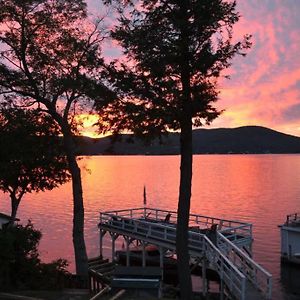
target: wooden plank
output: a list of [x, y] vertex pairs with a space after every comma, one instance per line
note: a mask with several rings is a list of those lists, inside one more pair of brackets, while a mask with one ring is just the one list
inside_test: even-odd
[[121, 296], [127, 291], [123, 289], [121, 290], [115, 295], [111, 298], [108, 300], [115, 300], [121, 297]]
[[109, 292], [110, 288], [111, 287], [107, 286], [99, 292], [94, 296], [91, 298], [89, 299], [92, 300], [97, 300], [101, 298], [99, 297], [106, 293]]
[[[102, 282], [106, 283], [110, 283], [110, 279], [106, 276], [102, 274], [95, 272], [97, 271], [90, 270], [89, 271], [94, 282], [98, 281], [99, 279]], [[98, 280], [95, 280], [96, 279]]]
[[109, 272], [113, 272], [115, 269], [116, 268], [108, 267], [107, 268], [99, 269], [94, 270], [96, 269], [90, 269], [99, 274], [104, 274]]
[[101, 264], [107, 263], [110, 261], [107, 259], [100, 259], [96, 260], [97, 259], [90, 261], [88, 261], [88, 266], [100, 265]]
[[162, 269], [158, 267], [152, 267], [148, 266], [146, 267], [142, 267], [130, 266], [132, 267], [117, 266], [115, 270], [115, 275], [116, 277], [121, 276], [126, 276], [133, 277], [131, 276], [146, 277], [146, 278], [153, 277], [157, 277], [161, 278], [162, 276]]
[[115, 274], [115, 270], [112, 271], [103, 273], [103, 276], [108, 277], [108, 278]]
[[22, 300], [42, 300], [44, 299], [31, 297], [26, 296], [18, 295], [6, 293], [0, 293], [0, 299], [5, 299]]
[[92, 269], [97, 270], [103, 268], [111, 267], [115, 267], [115, 263], [110, 262], [106, 262], [106, 263], [91, 265], [93, 266], [88, 266]]
[[129, 289], [127, 288], [138, 289], [156, 289], [160, 288], [160, 280], [158, 279], [135, 278], [134, 278], [113, 278], [112, 281], [111, 286], [113, 287], [122, 288]]

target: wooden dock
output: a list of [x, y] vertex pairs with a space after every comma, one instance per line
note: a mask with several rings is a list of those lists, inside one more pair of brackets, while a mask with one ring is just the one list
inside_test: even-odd
[[[226, 291], [232, 298], [244, 300], [257, 299], [271, 299], [272, 281], [272, 276], [252, 259], [250, 256], [252, 252], [252, 225], [248, 223], [216, 218], [191, 213], [189, 223], [189, 252], [190, 256], [202, 262], [202, 268], [204, 268], [203, 278], [204, 294], [206, 293], [205, 286], [205, 267], [215, 270], [218, 274], [220, 278], [220, 289], [221, 295]], [[144, 248], [148, 244], [152, 244], [157, 246], [160, 252], [160, 267], [163, 268], [165, 250], [176, 251], [176, 233], [177, 213], [173, 211], [169, 211], [149, 208], [145, 207], [125, 210], [119, 210], [100, 213], [100, 221], [99, 225], [100, 233], [100, 256], [102, 256], [103, 238], [106, 233], [109, 233], [112, 243], [112, 260], [115, 256], [115, 241], [120, 237], [124, 237], [127, 252], [126, 263], [128, 267], [130, 264], [130, 256], [129, 245], [134, 241], [138, 241]], [[143, 251], [142, 258], [142, 266], [146, 267], [145, 251]]]

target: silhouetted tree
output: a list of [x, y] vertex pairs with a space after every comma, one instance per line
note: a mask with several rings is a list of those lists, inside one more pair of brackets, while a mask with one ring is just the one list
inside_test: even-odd
[[80, 169], [76, 160], [73, 137], [75, 120], [74, 115], [82, 110], [92, 108], [91, 101], [97, 101], [100, 106], [114, 97], [101, 78], [104, 64], [101, 54], [100, 43], [104, 39], [98, 28], [100, 24], [92, 25], [87, 22], [86, 3], [82, 0], [0, 0], [0, 94], [4, 95], [6, 101], [18, 102], [19, 107], [33, 107], [50, 115], [59, 126], [62, 134], [68, 165], [72, 180], [73, 196], [73, 240], [75, 255], [76, 271], [78, 275], [87, 275], [87, 257], [84, 236], [84, 211], [81, 175]]
[[25, 110], [13, 108], [1, 108], [0, 114], [0, 190], [9, 194], [11, 201], [11, 216], [13, 221], [16, 217], [17, 211], [21, 200], [24, 195], [28, 193], [50, 190], [70, 180], [70, 176], [68, 169], [67, 161], [58, 137], [59, 130], [58, 126], [51, 117], [35, 110]]
[[242, 51], [250, 47], [250, 36], [244, 36], [241, 41], [234, 42], [232, 36], [233, 25], [239, 20], [235, 1], [211, 0], [146, 0], [136, 1], [106, 0], [105, 4], [115, 4], [118, 12], [118, 22], [111, 35], [124, 49], [124, 57], [123, 62], [115, 62], [112, 66], [111, 77], [116, 89], [122, 97], [122, 101], [115, 102], [107, 109], [99, 109], [102, 118], [99, 130], [105, 131], [105, 125], [109, 123], [109, 129], [118, 132], [122, 130], [130, 130], [140, 136], [147, 134], [153, 136], [173, 130], [180, 130], [181, 160], [177, 231], [177, 238], [176, 242], [181, 295], [181, 299], [190, 299], [192, 288], [189, 268], [188, 245], [188, 228], [191, 192], [192, 172], [192, 128], [211, 123], [221, 113], [213, 105], [218, 99], [217, 79], [223, 70], [229, 67], [232, 58], [237, 54], [245, 55]]
[[12, 290], [15, 292], [19, 289], [45, 289], [60, 289], [64, 287], [64, 280], [70, 278], [70, 273], [66, 270], [68, 263], [65, 259], [58, 259], [49, 263], [43, 263], [40, 258], [40, 254], [38, 246], [43, 234], [39, 230], [35, 229], [32, 223], [30, 221], [24, 226], [18, 225], [0, 230], [0, 290]]

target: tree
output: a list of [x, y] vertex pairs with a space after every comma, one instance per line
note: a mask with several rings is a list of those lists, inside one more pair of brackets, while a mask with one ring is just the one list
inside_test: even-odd
[[11, 108], [2, 108], [0, 111], [0, 144], [5, 146], [0, 147], [0, 189], [5, 193], [10, 194], [11, 204], [11, 216], [13, 221], [16, 218], [18, 207], [23, 196], [28, 193], [50, 190], [70, 180], [70, 175], [67, 169], [67, 162], [58, 138], [59, 129], [51, 117], [35, 110], [27, 110]]
[[101, 52], [100, 45], [104, 37], [99, 29], [99, 24], [93, 25], [87, 21], [86, 3], [82, 0], [0, 0], [0, 89], [0, 94], [5, 95], [5, 101], [17, 103], [23, 108], [32, 107], [50, 115], [58, 125], [62, 134], [65, 152], [72, 181], [73, 199], [73, 240], [75, 256], [76, 271], [78, 275], [87, 276], [87, 257], [84, 236], [84, 211], [81, 175], [80, 169], [76, 160], [73, 137], [76, 119], [74, 115], [85, 109], [89, 112], [95, 100], [100, 106], [113, 99], [114, 95], [107, 86], [101, 76], [105, 67]]
[[189, 268], [188, 245], [188, 229], [191, 193], [192, 171], [192, 129], [212, 122], [221, 112], [213, 105], [218, 99], [217, 79], [221, 76], [222, 71], [230, 66], [232, 58], [236, 55], [245, 55], [244, 50], [250, 47], [250, 36], [245, 36], [238, 42], [233, 41], [233, 26], [239, 19], [235, 1], [211, 0], [150, 0], [130, 1], [106, 0], [105, 4], [115, 4], [118, 12], [118, 23], [112, 32], [112, 37], [124, 48], [124, 60], [120, 62], [114, 62], [111, 66], [111, 80], [122, 100], [114, 103], [104, 109], [98, 109], [101, 116], [100, 130], [105, 132], [107, 123], [111, 131], [118, 132], [124, 130], [130, 130], [140, 136], [148, 135], [153, 136], [166, 133], [170, 130], [180, 130], [180, 147], [181, 151], [180, 182], [178, 208], [177, 237], [176, 241], [181, 299], [190, 299], [192, 288]]
[[39, 243], [42, 237], [42, 234], [39, 230], [35, 229], [32, 223], [30, 221], [24, 226], [18, 225], [0, 230], [0, 290], [11, 290], [15, 291], [19, 289], [42, 289], [46, 290], [63, 288], [65, 279], [70, 278], [70, 275], [66, 269], [68, 265], [67, 261], [63, 259], [58, 259], [49, 263], [45, 263], [41, 262], [40, 255], [38, 248]]

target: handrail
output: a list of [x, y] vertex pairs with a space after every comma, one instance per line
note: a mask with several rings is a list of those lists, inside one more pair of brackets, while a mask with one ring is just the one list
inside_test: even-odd
[[[218, 218], [207, 216], [195, 214], [190, 214], [189, 221], [189, 227], [197, 226], [201, 229], [209, 229], [213, 224], [217, 224], [217, 230], [226, 233], [226, 237], [231, 240], [234, 240], [235, 243], [241, 246], [248, 244], [252, 241], [252, 224], [243, 222], [225, 219]], [[158, 209], [146, 207], [140, 207], [138, 208], [124, 209], [107, 211], [106, 213], [114, 215], [139, 219], [142, 217], [146, 218], [148, 215], [151, 219], [160, 221], [164, 220], [168, 213], [170, 216], [170, 223], [177, 223], [177, 212], [170, 210]]]
[[297, 223], [300, 222], [300, 213], [298, 212], [295, 213], [287, 215], [285, 224], [283, 225], [288, 226], [293, 225], [296, 221]]
[[[205, 242], [206, 250], [206, 257], [208, 257], [210, 262], [216, 271], [219, 273], [221, 280], [223, 280], [227, 286], [230, 292], [238, 299], [244, 300], [246, 292], [246, 277], [218, 248], [204, 235], [206, 243]], [[211, 253], [207, 253], [209, 250]], [[209, 259], [209, 254], [211, 256]]]
[[[247, 226], [251, 227], [251, 223], [242, 222], [234, 220], [223, 219], [214, 217], [196, 214], [192, 213], [191, 215], [190, 213], [190, 222], [197, 224], [203, 224], [210, 225], [218, 223], [219, 224], [223, 226], [221, 227], [232, 228], [242, 226]], [[120, 215], [120, 213], [122, 213], [126, 212], [134, 216], [145, 212], [147, 214], [151, 212], [159, 212], [164, 213], [164, 216], [169, 213], [172, 214], [174, 221], [177, 221], [177, 211], [158, 209], [151, 208], [147, 207], [140, 207], [138, 208], [132, 208], [128, 209], [114, 210], [106, 211], [106, 213]], [[204, 222], [202, 219], [206, 219], [208, 221]], [[152, 217], [156, 216], [158, 214], [154, 214], [154, 216], [152, 214]], [[226, 223], [228, 223], [228, 226], [226, 226]], [[235, 226], [231, 226], [234, 225], [235, 223]]]
[[271, 299], [272, 281], [272, 275], [263, 268], [252, 259], [233, 243], [229, 240], [221, 233], [217, 231], [217, 243], [218, 247], [222, 252], [225, 255], [230, 259], [247, 278], [249, 280], [264, 294], [267, 299]]
[[[208, 238], [208, 237], [198, 232], [193, 232], [189, 232], [188, 240], [189, 252], [201, 254], [204, 253], [209, 260], [213, 267], [219, 274], [231, 293], [236, 296], [237, 299], [244, 299], [245, 295], [245, 281], [246, 279], [243, 273], [239, 271], [236, 267]], [[176, 236], [176, 228], [174, 225], [166, 223], [164, 224], [151, 222], [146, 219], [132, 219], [121, 216], [113, 215], [109, 213], [101, 213], [101, 222], [104, 226], [106, 224], [112, 227], [129, 231], [133, 234], [137, 234], [141, 237], [163, 240], [170, 243], [171, 247], [175, 250], [176, 246], [175, 244]]]
[[[225, 220], [195, 214], [191, 214], [190, 217], [191, 224], [218, 224], [219, 227], [216, 233], [216, 245], [206, 236], [196, 229], [195, 231], [189, 231], [189, 252], [193, 255], [205, 254], [205, 256], [209, 261], [214, 269], [219, 273], [220, 277], [225, 283], [229, 290], [240, 299], [244, 299], [245, 293], [246, 279], [253, 283], [254, 286], [263, 292], [267, 299], [271, 299], [272, 279], [272, 275], [265, 270], [236, 246], [252, 240], [252, 224], [235, 221]], [[106, 224], [117, 229], [126, 230], [133, 234], [139, 234], [139, 238], [151, 239], [167, 242], [171, 250], [175, 250], [177, 213], [173, 211], [143, 207], [139, 208], [110, 211], [100, 213], [100, 224]], [[170, 223], [162, 223], [167, 214], [171, 214]], [[200, 229], [199, 225], [195, 226]]]

